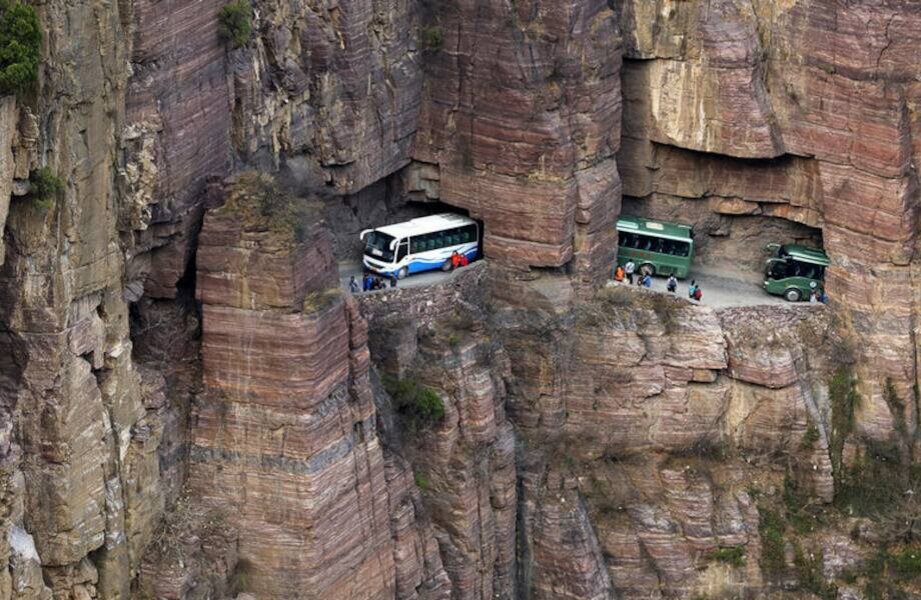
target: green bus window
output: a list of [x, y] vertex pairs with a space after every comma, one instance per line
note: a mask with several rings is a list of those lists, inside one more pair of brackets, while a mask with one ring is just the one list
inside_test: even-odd
[[690, 255], [690, 244], [685, 242], [675, 242], [675, 253], [677, 256], [686, 257]]

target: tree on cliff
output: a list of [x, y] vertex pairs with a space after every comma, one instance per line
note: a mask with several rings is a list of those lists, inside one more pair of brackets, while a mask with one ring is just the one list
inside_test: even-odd
[[21, 92], [35, 80], [40, 57], [42, 34], [40, 23], [34, 8], [18, 1], [8, 0], [0, 0], [0, 95]]
[[252, 34], [252, 26], [253, 12], [252, 7], [248, 0], [234, 0], [222, 8], [218, 16], [218, 33], [222, 40], [230, 43], [235, 47], [240, 47], [249, 42]]

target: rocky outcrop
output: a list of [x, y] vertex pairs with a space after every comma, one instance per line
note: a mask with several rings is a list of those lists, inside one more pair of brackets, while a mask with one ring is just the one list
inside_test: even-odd
[[[378, 394], [383, 430], [400, 453], [413, 465], [416, 486], [421, 490], [424, 510], [429, 514], [444, 566], [452, 587], [452, 597], [475, 599], [518, 597], [516, 585], [517, 569], [516, 534], [518, 507], [517, 496], [516, 437], [504, 409], [509, 373], [508, 357], [486, 334], [484, 315], [476, 302], [482, 298], [480, 285], [486, 265], [474, 265], [455, 273], [453, 279], [427, 288], [401, 289], [362, 296], [360, 306], [373, 325], [371, 340], [372, 357], [382, 372], [386, 390]], [[425, 418], [419, 416], [413, 391], [421, 388], [437, 396], [441, 414]], [[413, 314], [396, 308], [407, 304], [423, 310]]]
[[229, 511], [228, 520], [239, 532], [238, 556], [252, 566], [245, 589], [266, 597], [392, 598], [399, 586], [406, 598], [442, 586], [443, 573], [437, 556], [432, 556], [429, 530], [409, 531], [415, 521], [406, 501], [405, 476], [398, 475], [399, 463], [387, 468], [375, 424], [375, 409], [371, 395], [366, 327], [351, 300], [340, 297], [328, 235], [313, 227], [303, 232], [279, 213], [266, 218], [258, 199], [274, 202], [274, 197], [250, 194], [260, 177], [252, 176], [240, 179], [224, 205], [206, 216], [198, 251], [198, 293], [202, 303], [203, 333], [202, 350], [205, 393], [194, 409], [190, 483], [193, 494], [208, 506]]
[[177, 293], [176, 286], [194, 249], [194, 236], [201, 217], [201, 196], [208, 178], [225, 176], [231, 165], [230, 135], [232, 106], [225, 66], [225, 47], [217, 34], [217, 15], [224, 1], [210, 0], [204, 3], [184, 1], [175, 4], [167, 11], [155, 0], [134, 1], [129, 15], [133, 36], [130, 56], [132, 73], [126, 99], [126, 123], [120, 137], [125, 159], [119, 179], [126, 206], [123, 231], [133, 238], [129, 277], [145, 287], [148, 297], [173, 298]]
[[422, 70], [417, 3], [411, 0], [384, 3], [377, 0], [353, 0], [331, 4], [313, 0], [295, 5], [274, 0], [261, 0], [254, 3], [258, 20], [255, 26], [259, 34], [250, 53], [237, 52], [232, 58], [234, 103], [233, 108], [235, 150], [248, 162], [276, 168], [281, 166], [306, 187], [327, 188], [338, 193], [356, 193], [404, 167], [409, 161], [421, 103]]
[[494, 3], [485, 8], [469, 0], [436, 9], [428, 29], [441, 40], [426, 61], [425, 101], [415, 157], [427, 163], [439, 164], [439, 199], [469, 211], [485, 221], [485, 247], [489, 257], [522, 266], [560, 266], [573, 260], [579, 278], [595, 282], [612, 257], [613, 223], [619, 209], [620, 181], [613, 156], [619, 146], [620, 101], [619, 86], [620, 56], [615, 22], [604, 1]]
[[[742, 308], [719, 312], [681, 299], [626, 286], [606, 287], [591, 302], [578, 301], [558, 312], [546, 312], [547, 290], [534, 284], [530, 295], [515, 294], [519, 303], [495, 312], [499, 335], [510, 354], [513, 376], [508, 410], [522, 435], [520, 560], [525, 588], [536, 597], [692, 597], [699, 594], [741, 595], [761, 591], [766, 584], [760, 569], [759, 503], [751, 495], [754, 488], [776, 502], [779, 486], [796, 485], [797, 492], [819, 503], [832, 501], [833, 492], [827, 383], [835, 365], [827, 360], [840, 340], [830, 333], [824, 308], [795, 312], [783, 307]], [[722, 558], [728, 554], [748, 557], [730, 565]]]
[[[124, 257], [117, 242], [121, 210], [116, 183], [117, 139], [124, 122], [128, 48], [123, 27], [127, 6], [113, 5], [106, 8], [49, 1], [38, 8], [45, 33], [44, 58], [37, 90], [18, 101], [1, 99], [4, 148], [0, 149], [0, 194], [5, 224], [5, 258], [0, 275], [0, 457], [5, 476], [0, 487], [0, 589], [16, 598], [60, 598], [126, 597], [140, 556], [160, 518], [164, 502], [157, 453], [165, 410], [158, 402], [155, 385], [145, 385], [133, 360], [127, 304], [123, 297]], [[46, 206], [27, 196], [29, 172], [45, 166], [64, 183], [63, 192]]]
[[[905, 2], [584, 0], [431, 3], [423, 1], [254, 2], [253, 39], [234, 50], [217, 37], [218, 2], [130, 2], [89, 6], [52, 0], [38, 7], [47, 32], [38, 88], [18, 99], [0, 98], [0, 559], [0, 598], [215, 597], [250, 591], [260, 597], [489, 598], [746, 596], [804, 584], [804, 551], [827, 549], [823, 576], [836, 577], [873, 554], [880, 528], [848, 516], [853, 539], [807, 520], [848, 482], [841, 470], [874, 454], [910, 456], [916, 363], [914, 254], [921, 130], [917, 80], [919, 7]], [[614, 220], [620, 210], [621, 174], [629, 210], [697, 224], [700, 259], [758, 275], [761, 245], [779, 239], [824, 243], [831, 256], [829, 309], [716, 311], [635, 290], [595, 292], [614, 259]], [[340, 294], [332, 248], [352, 251], [356, 229], [394, 216], [405, 200], [446, 203], [483, 220], [488, 267], [467, 268], [442, 285], [373, 294], [356, 302]], [[279, 172], [300, 192], [322, 190], [336, 239], [323, 228], [314, 195], [294, 199], [249, 174], [226, 196], [222, 176], [252, 166]], [[27, 199], [29, 172], [44, 165], [61, 177], [66, 189], [49, 209]], [[445, 414], [418, 423], [393, 378], [434, 392]], [[846, 383], [852, 370], [860, 374], [856, 418], [846, 424], [828, 386], [833, 374]], [[770, 511], [784, 509], [788, 538], [768, 571]]]

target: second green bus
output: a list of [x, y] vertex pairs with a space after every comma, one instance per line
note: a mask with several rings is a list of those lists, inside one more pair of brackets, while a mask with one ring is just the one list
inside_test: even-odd
[[622, 215], [617, 222], [618, 238], [618, 265], [623, 266], [629, 261], [633, 261], [637, 268], [637, 272], [664, 276], [673, 275], [677, 278], [682, 279], [688, 277], [693, 257], [694, 245], [692, 228], [686, 225], [652, 220], [636, 217]]

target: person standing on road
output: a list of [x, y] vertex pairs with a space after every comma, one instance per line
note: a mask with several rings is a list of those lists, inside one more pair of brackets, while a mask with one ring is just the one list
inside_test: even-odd
[[650, 288], [651, 288], [652, 283], [652, 279], [650, 274], [649, 273], [645, 273], [642, 279], [642, 283], [643, 287]]
[[365, 274], [363, 281], [363, 290], [367, 292], [373, 290], [373, 278], [370, 272]]
[[814, 290], [814, 289], [810, 291], [810, 295], [809, 302], [813, 304], [818, 302], [818, 298], [816, 290]]
[[351, 294], [356, 294], [360, 291], [359, 285], [354, 275], [351, 275], [349, 282], [349, 289]]
[[673, 274], [668, 277], [667, 283], [667, 291], [671, 293], [676, 293], [678, 283], [676, 278]]
[[627, 260], [629, 261], [624, 265], [624, 271], [629, 280], [629, 283], [632, 284], [634, 283], [634, 275], [636, 267], [635, 263], [631, 260]]
[[690, 285], [688, 289], [688, 297], [693, 299], [695, 295], [695, 293], [698, 288], [697, 283], [696, 285], [696, 280], [692, 280]]

